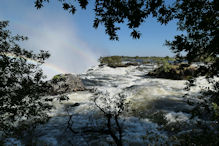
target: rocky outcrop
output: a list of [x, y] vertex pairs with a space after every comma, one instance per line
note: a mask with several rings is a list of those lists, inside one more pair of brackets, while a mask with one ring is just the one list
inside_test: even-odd
[[162, 66], [148, 73], [147, 75], [152, 77], [161, 78], [177, 80], [186, 80], [191, 78], [195, 76], [196, 76], [197, 69], [196, 67], [192, 67], [186, 64], [181, 64], [179, 65], [170, 65], [166, 67]]
[[106, 65], [112, 68], [123, 67], [136, 66], [140, 65], [137, 63], [121, 63], [119, 64], [100, 64], [99, 66], [101, 67], [105, 65]]
[[50, 94], [53, 95], [55, 95], [60, 94], [73, 92], [78, 91], [84, 91], [85, 89], [84, 85], [80, 78], [78, 76], [71, 74], [61, 74], [54, 76], [52, 80], [49, 81], [49, 85], [51, 86]]

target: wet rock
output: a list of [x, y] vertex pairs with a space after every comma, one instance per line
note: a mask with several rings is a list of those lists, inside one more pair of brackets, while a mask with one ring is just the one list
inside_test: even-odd
[[69, 97], [65, 95], [61, 95], [63, 96], [58, 97], [58, 99], [61, 103], [61, 101], [69, 100]]
[[67, 109], [76, 107], [82, 105], [79, 103], [74, 103], [72, 104], [65, 104], [65, 108]]
[[78, 103], [76, 103], [71, 106], [73, 107], [81, 105]]
[[49, 101], [52, 102], [54, 100], [51, 98], [46, 98], [45, 101]]
[[49, 82], [50, 87], [51, 85], [51, 89], [50, 94], [52, 95], [56, 95], [60, 94], [73, 92], [78, 91], [84, 91], [85, 89], [84, 85], [80, 78], [78, 76], [71, 74], [61, 74], [54, 76], [52, 80], [50, 81]]

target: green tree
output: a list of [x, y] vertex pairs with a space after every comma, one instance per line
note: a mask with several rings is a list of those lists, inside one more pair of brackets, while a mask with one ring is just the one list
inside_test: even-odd
[[[21, 41], [27, 40], [27, 37], [21, 36], [20, 35], [12, 36], [11, 32], [7, 29], [8, 21], [0, 21], [0, 131], [3, 131], [7, 134], [11, 134], [18, 129], [26, 122], [31, 120], [31, 125], [36, 122], [40, 122], [48, 118], [44, 111], [50, 107], [42, 101], [41, 97], [45, 92], [49, 88], [44, 80], [43, 82], [44, 75], [40, 67], [49, 56], [48, 52], [42, 51], [38, 54], [36, 54], [31, 51], [21, 48], [18, 43]], [[35, 60], [35, 63], [31, 62]]]

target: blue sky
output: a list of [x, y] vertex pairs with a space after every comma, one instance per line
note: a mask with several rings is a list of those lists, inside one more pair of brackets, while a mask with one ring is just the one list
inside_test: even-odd
[[[174, 35], [179, 34], [176, 28], [176, 22], [171, 22], [165, 26], [161, 26], [155, 19], [149, 18], [146, 21], [139, 29], [141, 31], [142, 35], [141, 39], [137, 40], [130, 38], [130, 30], [125, 25], [121, 25], [121, 29], [119, 32], [119, 41], [110, 41], [108, 35], [105, 34], [103, 26], [100, 26], [97, 30], [92, 27], [94, 17], [93, 4], [89, 5], [86, 11], [78, 9], [75, 15], [72, 15], [62, 9], [61, 3], [55, 0], [51, 1], [50, 3], [45, 5], [42, 9], [38, 10], [34, 7], [34, 0], [1, 0], [0, 11], [0, 20], [10, 20], [10, 28], [14, 34], [18, 33], [29, 37], [28, 41], [21, 44], [26, 48], [36, 50], [42, 49], [47, 50], [52, 54], [48, 62], [68, 72], [80, 73], [86, 71], [91, 66], [97, 64], [97, 60], [100, 56], [113, 55], [142, 56], [171, 56], [175, 55], [164, 45], [165, 40], [169, 40], [173, 39]], [[47, 74], [51, 76], [57, 73], [57, 71], [49, 69], [45, 69]]]

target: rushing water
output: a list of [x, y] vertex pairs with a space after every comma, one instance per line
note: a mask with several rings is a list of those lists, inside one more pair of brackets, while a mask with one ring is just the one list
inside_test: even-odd
[[[172, 123], [182, 121], [188, 121], [190, 116], [189, 112], [192, 107], [186, 103], [186, 98], [182, 97], [188, 92], [184, 90], [186, 81], [182, 80], [171, 80], [146, 77], [147, 72], [154, 68], [153, 64], [148, 66], [132, 66], [120, 68], [100, 67], [97, 66], [90, 69], [85, 73], [80, 75], [86, 87], [92, 89], [96, 89], [103, 92], [109, 92], [108, 98], [113, 101], [117, 94], [122, 93], [126, 95], [126, 102], [129, 102], [129, 109], [127, 113], [121, 116], [120, 123], [124, 130], [123, 133], [123, 140], [125, 145], [132, 145], [136, 144], [141, 145], [152, 144], [161, 144], [168, 141], [167, 133], [161, 129], [162, 125], [155, 122], [154, 123], [150, 116], [162, 111], [167, 122]], [[26, 143], [30, 140], [37, 145], [104, 145], [114, 144], [112, 138], [108, 135], [97, 131], [105, 128], [106, 124], [106, 121], [100, 111], [95, 105], [93, 101], [94, 93], [87, 91], [81, 91], [68, 94], [69, 100], [60, 102], [54, 97], [49, 97], [54, 99], [52, 103], [54, 108], [48, 113], [51, 117], [48, 123], [38, 126], [34, 132], [30, 135], [26, 136], [22, 142]], [[69, 115], [72, 115], [72, 129], [78, 133], [73, 133], [66, 127], [69, 120]], [[195, 87], [188, 93], [192, 95], [196, 95], [200, 89], [199, 87]], [[199, 85], [206, 85], [206, 82], [199, 80]], [[106, 104], [99, 101], [99, 106], [103, 106]]]

